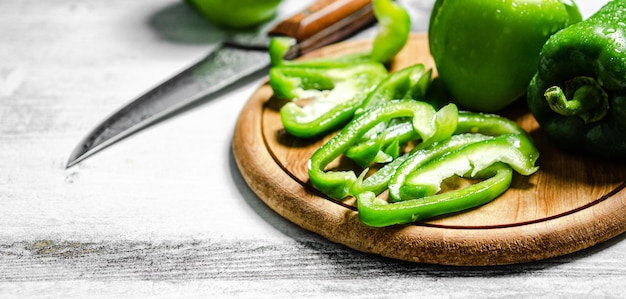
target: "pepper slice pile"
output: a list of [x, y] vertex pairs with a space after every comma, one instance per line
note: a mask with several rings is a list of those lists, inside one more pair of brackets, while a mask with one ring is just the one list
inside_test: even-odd
[[[495, 199], [509, 188], [514, 170], [523, 175], [530, 175], [538, 170], [536, 163], [539, 153], [526, 132], [513, 122], [497, 115], [466, 112], [458, 112], [455, 104], [449, 104], [437, 111], [427, 102], [406, 99], [388, 101], [365, 111], [349, 123], [336, 135], [318, 149], [309, 160], [308, 168], [311, 185], [331, 198], [340, 199], [355, 195], [360, 219], [367, 225], [378, 227], [413, 222], [431, 217], [472, 208]], [[401, 155], [366, 178], [367, 168], [357, 177], [353, 170], [326, 170], [328, 165], [347, 151], [367, 133], [381, 123], [386, 124], [393, 118], [410, 119], [414, 136], [419, 136], [419, 143], [409, 152]], [[453, 176], [466, 177], [484, 180], [457, 190], [440, 193], [442, 181]], [[375, 197], [388, 189], [389, 201]]]
[[362, 100], [377, 83], [386, 76], [387, 72], [382, 64], [366, 62], [352, 65], [344, 65], [340, 63], [329, 67], [311, 68], [307, 67], [293, 66], [274, 68], [270, 69], [270, 84], [273, 88], [276, 96], [284, 98], [306, 100], [312, 99], [307, 105], [300, 107], [296, 101], [289, 102], [281, 108], [280, 113], [282, 121], [287, 132], [297, 137], [306, 138], [319, 136], [329, 132], [350, 120]]
[[288, 40], [281, 38], [274, 38], [270, 44], [269, 52], [272, 64], [269, 75], [269, 82], [277, 98], [290, 101], [280, 109], [281, 119], [287, 132], [297, 137], [304, 138], [318, 137], [338, 129], [352, 119], [357, 108], [359, 108], [366, 97], [388, 74], [384, 65], [402, 49], [408, 39], [410, 28], [410, 18], [407, 12], [399, 5], [389, 0], [374, 0], [373, 5], [374, 13], [379, 23], [379, 29], [371, 49], [363, 52], [331, 58], [322, 58], [303, 61], [291, 61], [283, 59], [290, 46]]
[[[315, 152], [309, 162], [309, 176], [313, 186], [332, 198], [342, 199], [350, 195], [356, 197], [359, 217], [365, 224], [377, 227], [409, 223], [436, 216], [468, 209], [484, 204], [498, 197], [509, 188], [514, 170], [523, 175], [530, 175], [537, 171], [536, 161], [540, 155], [526, 132], [513, 122], [497, 115], [466, 112], [458, 113], [454, 104], [450, 104], [437, 111], [425, 102], [412, 100], [392, 100], [366, 111], [347, 125], [344, 129]], [[400, 118], [411, 116], [414, 134], [421, 137], [421, 141], [408, 153], [401, 155], [366, 178], [367, 169], [357, 178], [353, 171], [342, 171], [324, 170], [329, 163], [336, 159], [368, 131], [380, 123], [387, 123], [392, 117]], [[441, 185], [444, 180], [454, 176], [484, 180], [460, 189], [441, 193]], [[389, 201], [376, 197], [388, 189]]]
[[394, 118], [410, 118], [413, 129], [416, 135], [421, 137], [422, 143], [431, 144], [450, 137], [456, 128], [456, 107], [453, 103], [437, 111], [429, 104], [425, 102], [412, 100], [397, 100], [387, 102], [364, 113], [346, 125], [344, 129], [323, 145], [314, 153], [309, 161], [308, 168], [310, 180], [314, 187], [331, 197], [335, 199], [341, 199], [351, 194], [352, 185], [358, 180], [354, 171], [325, 171], [326, 167], [357, 142], [370, 130], [380, 123], [384, 123]]
[[[337, 57], [300, 61], [290, 61], [282, 59], [288, 48], [285, 40], [275, 39], [269, 49], [273, 67], [270, 71], [270, 83], [276, 97], [289, 101], [280, 109], [281, 119], [287, 132], [299, 138], [310, 138], [328, 135], [342, 127], [340, 131], [315, 151], [308, 162], [308, 172], [311, 185], [332, 199], [341, 200], [351, 196], [356, 197], [359, 217], [365, 224], [376, 227], [408, 223], [481, 205], [497, 197], [509, 188], [514, 170], [525, 176], [535, 172], [538, 153], [527, 133], [515, 123], [497, 115], [466, 112], [459, 112], [455, 104], [447, 104], [437, 110], [425, 98], [431, 79], [431, 72], [420, 63], [389, 74], [383, 65], [402, 49], [407, 40], [410, 26], [408, 15], [400, 6], [389, 0], [374, 0], [374, 11], [379, 21], [381, 28], [370, 51]], [[469, 177], [480, 181], [457, 190], [441, 192], [441, 183], [451, 176]], [[335, 169], [332, 165], [345, 156], [361, 167], [353, 170]], [[390, 195], [388, 200], [378, 197], [386, 191]], [[300, 100], [307, 100], [307, 104], [300, 106]]]

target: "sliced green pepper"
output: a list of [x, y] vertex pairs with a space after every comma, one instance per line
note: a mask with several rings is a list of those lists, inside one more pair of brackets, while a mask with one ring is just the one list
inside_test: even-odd
[[378, 124], [396, 118], [410, 117], [414, 129], [421, 138], [423, 144], [430, 144], [449, 137], [456, 127], [456, 121], [452, 124], [439, 118], [438, 115], [446, 115], [456, 111], [456, 107], [452, 104], [442, 108], [438, 113], [431, 105], [424, 102], [409, 100], [397, 100], [388, 102], [367, 111], [349, 123], [336, 135], [316, 151], [309, 160], [308, 169], [310, 180], [314, 187], [332, 198], [341, 199], [349, 195], [351, 186], [358, 180], [353, 171], [325, 171], [326, 166], [336, 159], [354, 144], [360, 140], [364, 134]]
[[[401, 145], [409, 141], [413, 141], [421, 137], [414, 132], [410, 120], [404, 119], [393, 119], [386, 123], [381, 123], [372, 129], [364, 135], [363, 139], [346, 151], [345, 155], [365, 168], [373, 162], [378, 163], [385, 163], [391, 161], [399, 155]], [[420, 100], [425, 96], [431, 76], [431, 70], [425, 70], [424, 64], [416, 64], [393, 73], [387, 76], [365, 99], [355, 113], [357, 115], [361, 114], [373, 107], [392, 100], [405, 99], [409, 99]]]
[[405, 9], [395, 2], [387, 0], [373, 0], [373, 10], [379, 24], [379, 31], [375, 37], [371, 55], [374, 61], [387, 62], [391, 59], [403, 48], [407, 41], [410, 33], [411, 21], [409, 14]]
[[538, 169], [535, 165], [539, 153], [530, 140], [523, 135], [515, 134], [506, 134], [497, 137], [470, 143], [450, 152], [445, 153], [430, 161], [415, 170], [409, 167], [395, 172], [402, 174], [403, 179], [399, 180], [399, 184], [390, 183], [390, 190], [399, 195], [394, 199], [400, 201], [434, 195], [440, 191], [442, 180], [455, 175], [462, 177], [469, 176], [474, 177], [476, 173], [499, 161], [507, 164], [522, 175], [530, 175]]
[[455, 135], [450, 138], [435, 144], [431, 147], [413, 152], [409, 155], [407, 157], [403, 163], [399, 165], [391, 175], [387, 181], [387, 187], [389, 191], [389, 201], [400, 201], [407, 198], [403, 194], [405, 182], [408, 176], [415, 172], [420, 167], [431, 160], [435, 158], [470, 144], [492, 138], [491, 136], [469, 133], [467, 134], [463, 134]]
[[310, 99], [310, 103], [300, 107], [296, 101], [286, 103], [280, 110], [281, 120], [286, 131], [295, 136], [303, 138], [315, 137], [327, 133], [352, 119], [354, 112], [368, 93], [388, 74], [382, 64], [369, 62], [346, 66], [342, 65], [330, 68], [313, 68], [287, 67], [271, 68], [270, 73], [270, 84], [273, 88], [275, 96], [290, 99]]
[[283, 59], [292, 45], [290, 38], [285, 38], [277, 37], [272, 39], [269, 50], [272, 66], [285, 65], [297, 65], [309, 67], [316, 67], [325, 65], [327, 63], [333, 64], [339, 61], [355, 63], [367, 61], [373, 61], [383, 63], [387, 63], [398, 53], [402, 50], [408, 40], [410, 34], [411, 24], [410, 14], [400, 5], [390, 0], [373, 0], [373, 11], [378, 23], [378, 30], [375, 36], [371, 49], [360, 52], [343, 55], [337, 57], [310, 59], [306, 61], [291, 61]]
[[432, 70], [427, 70], [423, 64], [420, 63], [407, 67], [390, 74], [366, 97], [361, 105], [356, 112], [357, 116], [373, 107], [392, 100], [407, 99], [422, 100], [425, 95], [431, 79]]
[[289, 55], [289, 51], [293, 45], [293, 39], [282, 37], [275, 37], [270, 40], [270, 42], [268, 50], [272, 67], [287, 66], [307, 68], [330, 68], [340, 66], [350, 66], [358, 63], [371, 62], [381, 62], [373, 60], [370, 51], [365, 51], [345, 54], [337, 56], [312, 58], [305, 60], [289, 60], [284, 58]]
[[[530, 141], [525, 136], [518, 134], [506, 134], [501, 136], [470, 143], [459, 148], [430, 160], [425, 164], [406, 176], [406, 181], [399, 193], [402, 195], [397, 202], [390, 202], [376, 198], [376, 193], [368, 191], [356, 194], [359, 216], [365, 224], [377, 227], [408, 223], [432, 217], [473, 208], [486, 203], [498, 197], [509, 188], [512, 178], [512, 168], [522, 174], [527, 175], [534, 173], [537, 169], [535, 162], [539, 154]], [[441, 182], [446, 178], [455, 175], [463, 177], [482, 178], [482, 181], [457, 190], [439, 193]]]
[[[297, 137], [306, 138], [315, 137], [328, 133], [349, 121], [369, 93], [387, 74], [383, 64], [392, 58], [405, 46], [410, 30], [410, 19], [407, 12], [400, 6], [390, 0], [374, 0], [373, 6], [374, 12], [379, 22], [379, 30], [374, 40], [371, 50], [329, 58], [321, 58], [302, 61], [291, 61], [283, 59], [291, 45], [286, 38], [273, 38], [269, 49], [272, 66], [270, 73], [270, 85], [277, 97], [293, 101], [283, 106], [280, 113], [286, 131]], [[301, 107], [295, 101], [305, 100], [309, 103]]]
[[459, 114], [459, 118], [455, 134], [466, 133], [479, 133], [492, 136], [496, 136], [506, 134], [519, 134], [530, 138], [527, 132], [516, 123], [510, 119], [494, 114], [469, 112], [465, 111], [461, 111]]
[[415, 199], [393, 203], [377, 198], [373, 192], [360, 193], [356, 196], [358, 205], [359, 217], [363, 223], [375, 227], [382, 227], [397, 224], [405, 224], [444, 214], [456, 212], [481, 205], [499, 196], [509, 187], [512, 180], [512, 172], [511, 168], [501, 163], [497, 163], [478, 173], [475, 177], [488, 177], [488, 179], [461, 189], [419, 199]]
[[[391, 162], [385, 165], [373, 174], [366, 178], [362, 175], [350, 190], [352, 195], [355, 195], [366, 192], [372, 192], [375, 194], [379, 194], [388, 189], [390, 198], [399, 198], [400, 190], [394, 186], [401, 186], [404, 179], [404, 174], [412, 171], [435, 157], [459, 148], [465, 145], [491, 138], [490, 136], [479, 134], [459, 134], [435, 143], [428, 147], [422, 149], [418, 149], [397, 158]], [[410, 171], [405, 170], [410, 169]]]
[[450, 139], [442, 140], [428, 147], [417, 147], [410, 152], [397, 158], [366, 178], [360, 176], [358, 182], [354, 184], [351, 190], [351, 194], [357, 194], [362, 192], [369, 191], [379, 194], [386, 189], [389, 189], [389, 196], [391, 200], [395, 200], [400, 197], [399, 188], [403, 183], [405, 178], [405, 174], [413, 172], [417, 168], [434, 157], [467, 144], [505, 134], [520, 134], [530, 138], [527, 133], [518, 124], [504, 117], [492, 114], [478, 113], [462, 111], [458, 113], [458, 119], [454, 135]]
[[622, 159], [626, 158], [626, 65], [626, 0], [614, 0], [604, 6], [588, 19], [557, 32], [543, 45], [537, 72], [529, 85], [527, 98], [530, 110], [550, 140], [561, 149], [608, 159]]

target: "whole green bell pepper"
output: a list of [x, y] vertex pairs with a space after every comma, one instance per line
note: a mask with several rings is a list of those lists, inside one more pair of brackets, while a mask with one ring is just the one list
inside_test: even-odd
[[550, 140], [560, 148], [573, 152], [590, 154], [594, 156], [611, 159], [626, 159], [626, 0], [616, 0], [608, 3], [593, 15], [581, 23], [575, 24], [553, 35], [543, 46], [537, 72], [528, 88], [528, 103], [530, 110]]
[[217, 25], [230, 28], [244, 28], [254, 26], [269, 20], [276, 15], [277, 9], [282, 0], [184, 0], [196, 9], [211, 22]]
[[500, 110], [523, 96], [535, 71], [541, 48], [550, 35], [571, 24], [581, 20], [581, 16], [575, 4], [570, 0], [514, 0], [496, 1], [474, 0], [437, 0], [431, 13], [429, 32], [429, 42], [431, 53], [435, 61], [439, 76], [453, 97], [462, 108], [476, 111], [493, 112]]

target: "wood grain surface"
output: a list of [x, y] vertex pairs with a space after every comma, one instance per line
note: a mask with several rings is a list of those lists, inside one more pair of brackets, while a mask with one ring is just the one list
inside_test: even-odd
[[[242, 111], [235, 132], [233, 147], [236, 160], [247, 182], [262, 200], [284, 217], [306, 229], [313, 231], [331, 240], [361, 251], [374, 253], [403, 260], [439, 264], [464, 265], [493, 265], [533, 261], [570, 253], [607, 240], [626, 230], [626, 181], [626, 168], [610, 163], [565, 153], [553, 147], [545, 137], [532, 116], [522, 105], [515, 105], [501, 113], [517, 122], [532, 135], [540, 151], [539, 172], [529, 177], [516, 175], [510, 189], [493, 202], [469, 211], [441, 217], [422, 223], [384, 228], [373, 228], [363, 225], [358, 219], [354, 200], [336, 201], [319, 194], [309, 185], [306, 165], [309, 158], [330, 136], [314, 141], [295, 138], [284, 131], [279, 114], [280, 103], [274, 98], [270, 87], [264, 84], [252, 97]], [[391, 69], [396, 70], [418, 63], [434, 69], [425, 34], [414, 34], [405, 48], [394, 60]], [[317, 51], [313, 56], [329, 56], [367, 48], [372, 43], [367, 40], [340, 44]]]

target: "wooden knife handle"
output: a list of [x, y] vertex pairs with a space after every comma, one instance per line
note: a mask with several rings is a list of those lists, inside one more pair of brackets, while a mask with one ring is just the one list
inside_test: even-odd
[[304, 54], [321, 47], [344, 39], [355, 33], [367, 25], [375, 21], [371, 0], [318, 0], [307, 8], [293, 16], [281, 22], [270, 30], [269, 34], [273, 36], [289, 36], [295, 39], [298, 43], [300, 54]]

